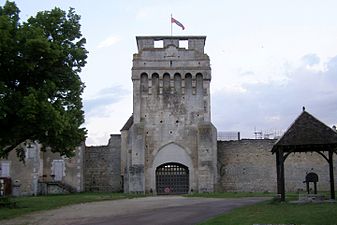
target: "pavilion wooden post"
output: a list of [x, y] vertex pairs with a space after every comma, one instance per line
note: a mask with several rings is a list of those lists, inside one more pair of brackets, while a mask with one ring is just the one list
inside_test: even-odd
[[276, 151], [276, 165], [277, 181], [277, 194], [281, 195], [279, 194], [281, 194], [280, 181], [280, 166], [279, 155], [279, 151]]
[[285, 186], [284, 169], [284, 157], [283, 150], [278, 150], [277, 152], [276, 150], [276, 155], [277, 173], [277, 193], [281, 195], [281, 201], [285, 201]]
[[285, 201], [285, 184], [284, 167], [284, 158], [283, 149], [280, 153], [280, 177], [281, 185], [280, 183], [281, 191], [281, 201]]
[[335, 195], [334, 180], [333, 162], [333, 151], [331, 150], [329, 150], [329, 167], [330, 183], [331, 199], [335, 199]]

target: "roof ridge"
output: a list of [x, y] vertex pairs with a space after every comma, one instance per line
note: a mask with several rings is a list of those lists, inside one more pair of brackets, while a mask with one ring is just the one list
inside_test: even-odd
[[332, 129], [332, 128], [328, 126], [311, 114], [304, 110], [292, 123], [283, 135], [275, 143], [272, 151], [274, 152], [277, 146], [285, 146], [306, 145], [316, 145], [333, 144], [337, 144], [337, 132]]

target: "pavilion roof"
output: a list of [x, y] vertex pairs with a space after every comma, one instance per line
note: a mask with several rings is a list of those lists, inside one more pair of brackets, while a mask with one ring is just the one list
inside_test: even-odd
[[316, 148], [337, 148], [337, 132], [333, 129], [329, 127], [304, 110], [299, 116], [292, 124], [279, 140], [277, 141], [273, 147], [272, 152], [274, 152], [278, 149], [282, 149], [289, 152], [297, 151], [301, 152], [305, 151], [309, 151]]

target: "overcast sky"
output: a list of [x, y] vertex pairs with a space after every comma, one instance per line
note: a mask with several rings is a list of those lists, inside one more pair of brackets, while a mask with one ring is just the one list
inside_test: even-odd
[[[86, 47], [89, 52], [88, 64], [80, 75], [86, 86], [83, 96], [86, 122], [84, 126], [88, 129], [87, 145], [106, 145], [110, 134], [118, 133], [132, 112], [132, 87], [131, 76], [132, 54], [137, 52], [135, 36], [142, 35], [170, 35], [170, 13], [187, 28], [183, 31], [177, 26], [173, 27], [173, 35], [207, 35], [205, 51], [210, 57], [212, 69], [211, 98], [212, 121], [219, 131], [240, 131], [242, 137], [254, 138], [254, 131], [279, 132], [286, 130], [294, 119], [300, 114], [304, 105], [308, 112], [330, 126], [337, 124], [337, 0], [281, 0], [277, 1], [265, 0], [246, 1], [242, 0], [211, 0], [207, 1], [189, 0], [172, 0], [168, 1], [148, 0], [139, 1], [125, 0], [36, 0], [32, 1], [18, 0], [16, 2], [21, 11], [21, 19], [24, 20], [42, 10], [50, 10], [56, 6], [67, 11], [69, 7], [74, 7], [76, 12], [81, 15], [82, 32], [87, 41]], [[5, 0], [0, 0], [0, 4], [4, 5]]]

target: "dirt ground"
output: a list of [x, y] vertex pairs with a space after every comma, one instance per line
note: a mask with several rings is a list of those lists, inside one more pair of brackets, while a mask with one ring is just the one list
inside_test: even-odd
[[157, 196], [151, 197], [97, 202], [73, 205], [52, 210], [33, 213], [9, 220], [1, 220], [0, 224], [5, 225], [86, 225], [93, 224], [102, 225], [115, 224], [117, 225], [128, 224], [195, 224], [209, 218], [229, 211], [234, 208], [246, 205], [254, 204], [261, 201], [266, 200], [266, 198], [250, 198], [228, 199], [194, 198], [188, 198], [180, 196]]

